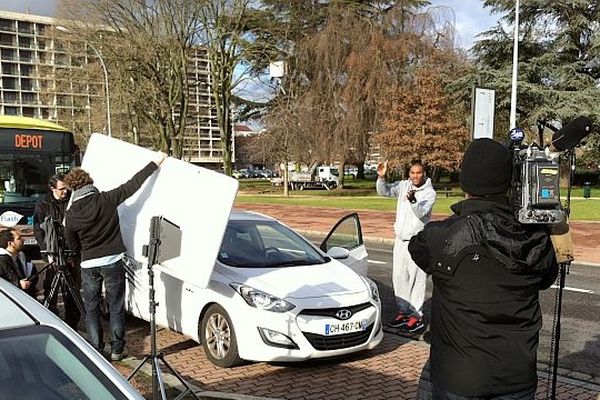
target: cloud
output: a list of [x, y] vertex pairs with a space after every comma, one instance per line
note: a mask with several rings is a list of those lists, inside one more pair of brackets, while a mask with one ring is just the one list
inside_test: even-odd
[[27, 13], [38, 15], [54, 17], [57, 1], [58, 0], [2, 0], [1, 10], [8, 11]]

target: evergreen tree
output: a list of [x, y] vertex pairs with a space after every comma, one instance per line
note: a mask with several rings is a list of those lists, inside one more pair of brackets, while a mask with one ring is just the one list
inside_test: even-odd
[[[580, 115], [590, 116], [596, 122], [600, 121], [600, 108], [596, 105], [600, 94], [599, 84], [600, 74], [600, 2], [591, 0], [557, 1], [529, 0], [522, 1], [520, 7], [518, 85], [518, 118], [517, 125], [526, 128], [535, 126], [539, 120], [566, 123]], [[485, 0], [483, 5], [493, 12], [503, 14], [501, 21], [495, 28], [481, 34], [480, 39], [472, 49], [477, 61], [477, 73], [462, 80], [457, 86], [462, 87], [465, 98], [473, 84], [482, 84], [495, 89], [497, 98], [497, 118], [506, 122], [495, 125], [504, 132], [496, 132], [502, 135], [506, 133], [510, 100], [515, 0]]]

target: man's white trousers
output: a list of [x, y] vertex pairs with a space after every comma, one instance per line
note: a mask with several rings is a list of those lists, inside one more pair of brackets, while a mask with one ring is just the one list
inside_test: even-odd
[[396, 237], [393, 253], [393, 264], [392, 281], [397, 304], [399, 311], [408, 314], [422, 316], [422, 309], [425, 295], [427, 274], [419, 268], [412, 259], [408, 250], [409, 241], [404, 241]]

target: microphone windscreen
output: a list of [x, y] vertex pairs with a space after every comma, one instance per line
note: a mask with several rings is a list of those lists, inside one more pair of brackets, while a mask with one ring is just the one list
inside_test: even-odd
[[555, 148], [560, 151], [569, 150], [573, 148], [585, 137], [591, 132], [592, 126], [592, 122], [588, 117], [580, 116], [566, 125], [562, 128], [554, 133], [552, 137], [552, 143]]

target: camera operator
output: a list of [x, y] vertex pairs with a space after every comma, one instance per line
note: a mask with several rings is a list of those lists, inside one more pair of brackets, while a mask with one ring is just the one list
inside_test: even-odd
[[419, 385], [418, 399], [534, 399], [537, 383], [537, 350], [542, 319], [539, 301], [539, 291], [548, 288], [556, 278], [558, 271], [555, 254], [545, 226], [519, 223], [506, 194], [511, 185], [512, 169], [512, 154], [506, 147], [490, 139], [477, 139], [470, 144], [464, 155], [459, 183], [468, 198], [452, 206], [454, 215], [443, 221], [431, 222], [411, 240], [408, 248], [413, 259], [422, 270], [432, 275], [433, 283], [430, 363], [430, 380], [433, 392], [429, 394], [423, 379]]
[[36, 298], [36, 287], [38, 280], [37, 269], [31, 262], [27, 262], [24, 254], [21, 250], [23, 249], [23, 241], [20, 235], [16, 230], [10, 228], [0, 231], [0, 277], [5, 279], [17, 286], [34, 298]]
[[149, 163], [127, 182], [110, 191], [100, 192], [93, 184], [93, 180], [87, 172], [81, 169], [74, 169], [65, 176], [65, 183], [73, 192], [65, 213], [65, 222], [69, 244], [72, 249], [81, 249], [81, 267], [83, 294], [86, 313], [86, 324], [88, 337], [92, 345], [102, 354], [104, 347], [104, 341], [100, 309], [103, 282], [106, 290], [106, 298], [109, 310], [109, 322], [111, 334], [111, 360], [118, 361], [127, 355], [125, 344], [125, 269], [122, 258], [126, 249], [121, 235], [118, 211], [117, 207], [136, 192], [142, 185], [158, 168], [167, 156], [160, 152], [157, 161]]
[[[47, 252], [47, 262], [52, 263], [58, 261], [58, 252], [66, 252], [65, 232], [62, 224], [66, 207], [70, 197], [70, 193], [64, 182], [64, 174], [56, 174], [49, 179], [49, 192], [36, 203], [34, 215], [34, 233], [41, 252]], [[44, 289], [44, 298], [47, 299], [50, 294], [52, 283], [56, 273], [56, 268], [67, 268], [72, 279], [73, 289], [79, 292], [81, 288], [81, 275], [78, 255], [69, 255], [64, 265], [54, 265], [46, 269], [43, 285]], [[63, 297], [65, 312], [65, 322], [76, 331], [81, 314], [75, 301], [68, 290], [64, 290]], [[57, 302], [59, 297], [54, 295], [49, 306], [50, 310], [58, 315]]]
[[405, 333], [417, 333], [425, 327], [422, 321], [422, 311], [425, 295], [427, 275], [413, 262], [408, 251], [408, 244], [411, 237], [420, 231], [429, 220], [436, 197], [436, 193], [429, 178], [425, 174], [424, 166], [420, 160], [414, 160], [410, 162], [409, 179], [392, 183], [386, 183], [384, 179], [387, 171], [387, 162], [378, 165], [377, 170], [378, 178], [376, 184], [377, 193], [381, 196], [397, 198], [396, 220], [394, 224], [395, 238], [393, 253], [393, 261], [392, 282], [398, 310], [397, 316], [386, 325], [392, 328], [396, 328]]

